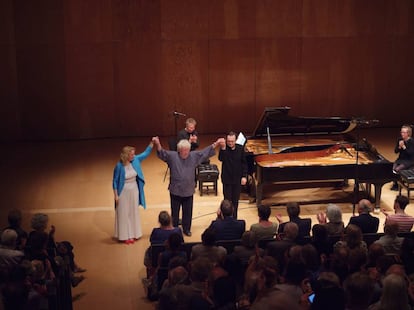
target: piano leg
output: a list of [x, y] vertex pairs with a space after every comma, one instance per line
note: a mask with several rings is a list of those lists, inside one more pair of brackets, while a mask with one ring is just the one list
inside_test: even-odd
[[374, 183], [375, 191], [375, 209], [377, 209], [379, 210], [381, 206], [380, 205], [381, 198], [382, 186], [385, 184], [383, 183]]
[[256, 204], [258, 207], [261, 203], [263, 196], [263, 185], [262, 183], [258, 184], [260, 183], [256, 184]]

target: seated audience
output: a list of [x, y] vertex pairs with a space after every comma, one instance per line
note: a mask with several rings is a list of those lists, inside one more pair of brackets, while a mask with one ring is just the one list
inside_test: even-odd
[[322, 261], [322, 263], [325, 263], [328, 257], [329, 257], [333, 250], [333, 245], [328, 236], [328, 232], [326, 226], [321, 224], [315, 224], [312, 228], [312, 234], [311, 243], [316, 249], [321, 257]]
[[[289, 222], [293, 222], [297, 224], [299, 229], [298, 234], [298, 241], [302, 240], [305, 236], [306, 237], [310, 236], [311, 224], [311, 219], [309, 218], [305, 218], [303, 219], [299, 217], [300, 211], [300, 205], [296, 202], [289, 202], [286, 207], [287, 213], [289, 217]], [[278, 231], [279, 233], [284, 231], [283, 230], [286, 223], [283, 223], [282, 218], [279, 214], [276, 217], [280, 223]]]
[[380, 301], [370, 306], [369, 310], [390, 309], [408, 310], [413, 308], [409, 305], [408, 290], [408, 286], [406, 281], [404, 277], [398, 274], [391, 273], [384, 278], [382, 282], [383, 286]]
[[160, 225], [161, 226], [157, 228], [153, 228], [153, 229], [150, 236], [150, 243], [153, 244], [163, 244], [168, 238], [172, 233], [177, 233], [182, 236], [182, 230], [178, 227], [173, 227], [172, 224], [172, 219], [170, 215], [167, 211], [162, 211], [159, 213], [158, 220]]
[[322, 224], [326, 226], [328, 233], [328, 235], [341, 235], [344, 229], [344, 224], [342, 220], [342, 213], [340, 207], [335, 204], [328, 204], [326, 212], [326, 214], [322, 213], [318, 213], [317, 217], [319, 224]]
[[8, 277], [9, 274], [14, 267], [20, 264], [24, 257], [23, 251], [17, 249], [16, 245], [18, 236], [15, 230], [11, 229], [5, 229], [1, 234], [0, 257], [0, 263], [1, 281]]
[[238, 220], [233, 217], [233, 208], [232, 203], [228, 200], [223, 200], [218, 211], [218, 219], [213, 221], [210, 226], [215, 232], [216, 236], [216, 240], [230, 240], [241, 239], [242, 234], [245, 230], [245, 220]]
[[334, 244], [334, 250], [338, 248], [339, 247], [346, 247], [352, 250], [356, 248], [360, 248], [363, 249], [366, 254], [368, 253], [367, 245], [363, 238], [361, 230], [358, 225], [350, 224], [345, 228], [344, 232], [344, 236], [343, 234], [342, 239]]
[[259, 256], [263, 256], [264, 252], [264, 250], [260, 248], [256, 249], [257, 241], [257, 237], [256, 237], [254, 232], [252, 231], [245, 231], [242, 236], [241, 241], [241, 245], [237, 245], [234, 247], [232, 255], [233, 255], [240, 259], [241, 262], [243, 266], [247, 266], [250, 258], [255, 255], [256, 255], [256, 251], [259, 251]]
[[194, 245], [191, 250], [191, 260], [195, 260], [199, 257], [204, 257], [208, 258], [216, 265], [220, 265], [224, 260], [227, 254], [227, 250], [224, 247], [215, 245], [216, 239], [216, 235], [214, 229], [208, 227], [203, 233], [201, 237], [203, 243]]
[[4, 229], [12, 229], [16, 231], [17, 235], [16, 248], [19, 250], [24, 250], [24, 249], [28, 236], [27, 232], [21, 227], [22, 219], [22, 215], [21, 211], [17, 209], [12, 209], [8, 214], [8, 225], [9, 226]]
[[258, 210], [259, 222], [251, 225], [250, 230], [250, 231], [254, 232], [255, 236], [256, 236], [257, 240], [274, 238], [277, 232], [278, 228], [278, 224], [274, 222], [269, 221], [269, 218], [271, 214], [271, 210], [269, 206], [267, 205], [259, 205], [257, 209]]
[[367, 309], [371, 303], [373, 299], [375, 290], [375, 283], [373, 279], [369, 277], [366, 273], [361, 272], [357, 272], [352, 274], [345, 279], [344, 283], [344, 287], [346, 303], [346, 309], [356, 309]]
[[354, 216], [350, 218], [349, 224], [353, 224], [359, 226], [363, 234], [366, 233], [376, 233], [378, 229], [379, 224], [379, 220], [378, 218], [371, 215], [370, 213], [372, 210], [372, 206], [370, 201], [366, 199], [361, 199], [358, 204], [358, 211], [359, 215], [358, 216]]
[[390, 220], [391, 220], [397, 223], [399, 228], [398, 232], [402, 233], [403, 232], [410, 232], [414, 223], [414, 217], [411, 216], [405, 213], [405, 209], [408, 204], [409, 204], [409, 200], [408, 197], [402, 195], [398, 195], [395, 200], [394, 203], [394, 214], [389, 214], [384, 210], [382, 210], [382, 212], [386, 217], [385, 223], [386, 222]]
[[373, 243], [377, 244], [381, 244], [383, 248], [386, 255], [400, 255], [401, 247], [404, 240], [404, 238], [402, 237], [398, 237], [397, 232], [398, 234], [398, 223], [394, 222], [390, 220], [385, 223], [384, 228], [384, 236], [382, 236], [377, 240]]
[[296, 245], [295, 241], [297, 237], [298, 233], [298, 227], [296, 223], [292, 222], [288, 222], [284, 227], [284, 232], [278, 235], [278, 240], [269, 242], [266, 247], [266, 255], [274, 257], [278, 262], [281, 270], [283, 270], [285, 266], [286, 262], [287, 253], [292, 246]]
[[187, 261], [187, 253], [181, 249], [182, 243], [182, 237], [177, 233], [172, 233], [169, 237], [166, 243], [166, 248], [163, 252], [159, 253], [158, 259], [158, 263], [156, 269], [154, 273], [155, 281], [157, 282], [158, 290], [160, 290], [164, 282], [168, 277], [168, 272], [171, 268], [170, 264], [173, 259], [177, 258], [182, 260], [184, 265]]
[[[47, 214], [37, 213], [33, 215], [31, 222], [31, 226], [33, 230], [29, 234], [25, 249], [25, 255], [31, 260], [37, 258], [29, 258], [40, 253], [33, 253], [33, 251], [43, 251], [43, 245], [47, 253], [47, 257], [51, 262], [54, 272], [57, 272], [57, 265], [55, 262], [55, 257], [59, 256], [63, 258], [63, 261], [68, 261], [71, 272], [72, 287], [76, 286], [86, 278], [83, 275], [79, 276], [75, 276], [74, 273], [87, 271], [77, 265], [74, 258], [73, 247], [69, 241], [65, 241], [56, 243], [54, 237], [56, 229], [54, 225], [51, 225], [49, 232], [46, 232], [49, 224], [49, 218]], [[46, 242], [44, 245], [34, 244], [40, 240], [44, 236], [46, 236]]]
[[[180, 235], [182, 239], [182, 242], [184, 242], [182, 231], [179, 227], [172, 227], [172, 219], [170, 215], [167, 211], [162, 211], [159, 213], [158, 220], [161, 227], [153, 228], [150, 237], [150, 241], [151, 245], [164, 244], [168, 238], [171, 234], [176, 233]], [[153, 274], [155, 265], [153, 266], [151, 254], [151, 246], [146, 249], [144, 256], [144, 264], [147, 269], [147, 277], [149, 277]]]

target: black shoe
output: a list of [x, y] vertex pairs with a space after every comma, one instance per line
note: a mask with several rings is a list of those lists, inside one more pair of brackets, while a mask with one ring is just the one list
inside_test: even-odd
[[191, 231], [185, 231], [183, 232], [184, 234], [185, 235], [189, 237], [193, 236], [192, 235]]
[[394, 191], [398, 191], [399, 187], [398, 189], [398, 185], [394, 184], [393, 185], [390, 189], [390, 190]]

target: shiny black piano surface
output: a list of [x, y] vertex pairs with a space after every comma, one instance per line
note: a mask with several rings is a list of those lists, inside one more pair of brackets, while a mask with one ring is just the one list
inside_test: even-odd
[[[256, 201], [258, 206], [263, 198], [263, 185], [273, 183], [305, 182], [353, 179], [359, 184], [373, 184], [375, 188], [375, 206], [380, 207], [381, 188], [384, 184], [395, 179], [395, 175], [392, 172], [392, 163], [386, 159], [365, 139], [361, 139], [354, 134], [358, 127], [376, 125], [372, 122], [363, 119], [332, 117], [295, 117], [289, 115], [290, 107], [265, 108], [252, 137], [249, 137], [245, 145], [250, 174], [254, 177], [256, 188]], [[370, 186], [367, 186], [367, 194], [370, 195]], [[310, 183], [305, 187], [309, 187]]]

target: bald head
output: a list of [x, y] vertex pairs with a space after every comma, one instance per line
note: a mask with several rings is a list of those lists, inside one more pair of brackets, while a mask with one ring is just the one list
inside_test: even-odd
[[366, 199], [361, 199], [358, 204], [358, 211], [360, 214], [363, 213], [368, 213], [372, 211], [372, 205], [370, 201]]

